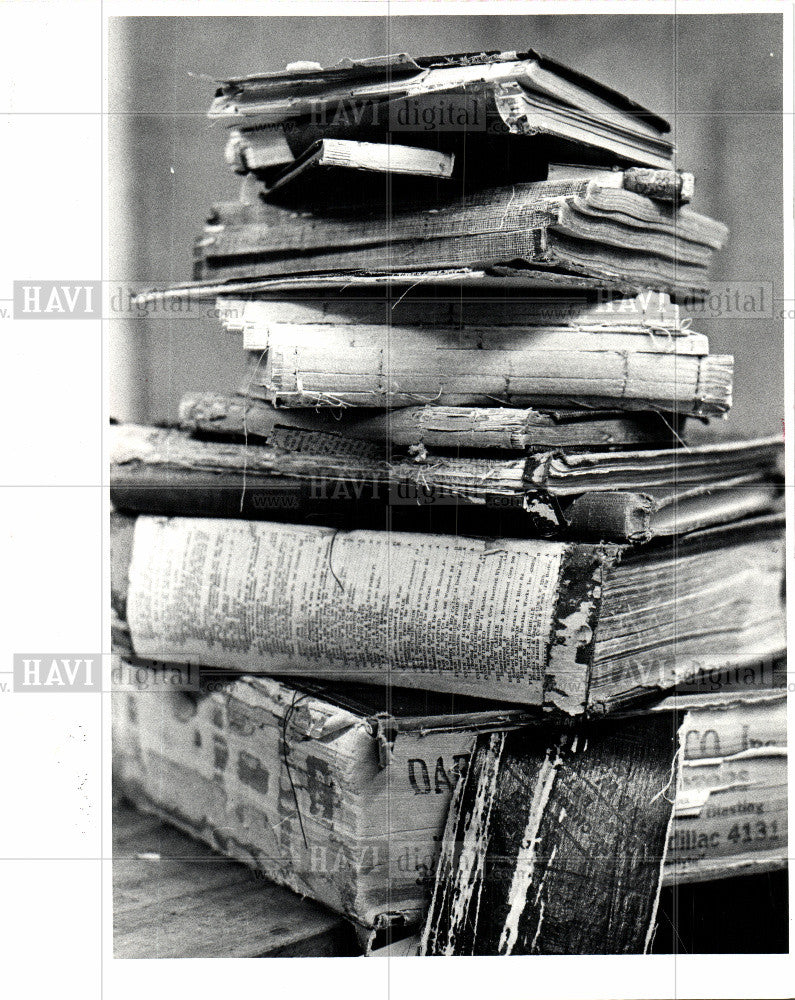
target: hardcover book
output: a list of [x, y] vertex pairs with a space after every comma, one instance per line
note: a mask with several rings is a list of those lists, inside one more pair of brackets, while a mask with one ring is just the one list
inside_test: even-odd
[[295, 161], [319, 138], [382, 139], [391, 133], [428, 146], [441, 135], [443, 150], [468, 150], [473, 167], [478, 162], [475, 153], [495, 145], [524, 165], [549, 159], [612, 165], [615, 161], [661, 168], [670, 166], [674, 149], [667, 137], [669, 123], [623, 95], [574, 70], [534, 52], [489, 52], [417, 57], [402, 54], [363, 60], [347, 60], [326, 69], [314, 64], [221, 81], [208, 116], [233, 126], [226, 158], [236, 171], [263, 174]]
[[686, 207], [677, 209], [622, 188], [600, 186], [597, 182], [560, 180], [492, 188], [461, 196], [397, 204], [386, 214], [382, 203], [327, 206], [309, 217], [275, 205], [226, 203], [216, 206], [196, 244], [195, 280], [270, 279], [316, 273], [342, 276], [360, 273], [373, 275], [484, 267], [541, 267], [561, 275], [587, 276], [596, 287], [612, 281], [679, 294], [703, 294], [712, 253], [724, 245], [728, 231], [719, 223]]
[[283, 429], [276, 445], [197, 439], [181, 431], [130, 425], [111, 426], [111, 498], [118, 509], [150, 514], [268, 518], [287, 512], [293, 519], [332, 511], [374, 517], [425, 507], [474, 508], [482, 514], [482, 529], [487, 530], [489, 513], [510, 514], [517, 529], [530, 536], [555, 536], [638, 542], [722, 524], [782, 509], [779, 469], [784, 443], [771, 439], [695, 446], [680, 450], [548, 451], [520, 457], [478, 457], [422, 451], [409, 454], [380, 450], [372, 442], [330, 433]]
[[721, 664], [764, 660], [780, 653], [786, 644], [782, 596], [783, 516], [769, 515], [692, 533], [667, 544], [636, 546], [362, 530], [345, 531], [305, 525], [212, 519], [139, 517], [134, 523], [117, 514], [114, 602], [129, 627], [131, 647], [137, 657], [251, 672], [376, 682], [511, 701], [573, 715], [611, 711], [674, 686], [696, 663]]
[[475, 734], [528, 722], [526, 711], [472, 700], [362, 687], [303, 685], [251, 676], [212, 681], [201, 691], [175, 690], [157, 682], [162, 673], [138, 663], [122, 668], [123, 685], [113, 694], [114, 786], [141, 808], [155, 812], [221, 851], [257, 868], [269, 878], [321, 902], [369, 929], [386, 924], [417, 923], [421, 918], [449, 798], [459, 772], [465, 769]]
[[447, 819], [433, 893], [418, 953], [453, 955], [642, 953], [650, 947], [661, 885], [785, 867], [787, 854], [786, 809], [786, 693], [781, 691], [735, 692], [669, 698], [644, 715], [584, 726], [572, 732], [536, 729], [479, 736], [465, 777], [456, 786]]
[[504, 407], [449, 407], [434, 405], [406, 407], [388, 412], [345, 408], [336, 411], [331, 423], [328, 413], [309, 408], [277, 408], [267, 402], [241, 393], [188, 393], [179, 401], [179, 428], [197, 436], [243, 441], [302, 451], [347, 450], [376, 457], [388, 446], [404, 449], [411, 454], [421, 454], [423, 449], [524, 452], [567, 447], [600, 450], [637, 446], [678, 446], [683, 440], [685, 422], [673, 414], [590, 409], [539, 409]]
[[[428, 904], [447, 811], [458, 781], [467, 773], [471, 750], [479, 734], [500, 733], [522, 726], [526, 744], [541, 724], [532, 713], [506, 705], [400, 689], [245, 676], [207, 677], [201, 688], [177, 690], [166, 670], [137, 662], [123, 665], [113, 697], [114, 786], [141, 808], [155, 812], [221, 851], [256, 868], [272, 879], [322, 902], [365, 927], [419, 923]], [[728, 768], [746, 766], [755, 747], [786, 765], [785, 692], [747, 692], [662, 701], [654, 724], [674, 746], [678, 726], [680, 770], [694, 772], [681, 780], [666, 841], [659, 846], [666, 852], [663, 881], [720, 877], [735, 871], [759, 871], [786, 864], [786, 811], [774, 805], [782, 790], [763, 784], [759, 770], [744, 791], [761, 811], [768, 837], [745, 842], [741, 824], [761, 817], [725, 812], [731, 794], [719, 788]], [[699, 825], [692, 815], [693, 787], [714, 788]], [[671, 755], [658, 777], [660, 787], [671, 781]], [[719, 744], [727, 759], [724, 766], [711, 757]], [[722, 818], [706, 817], [720, 803]], [[637, 788], [627, 791], [646, 807]], [[659, 860], [652, 887], [659, 881]]]
[[400, 407], [416, 405], [542, 407], [585, 407], [674, 411], [699, 416], [720, 415], [731, 407], [733, 358], [710, 354], [706, 337], [683, 328], [674, 309], [668, 305], [655, 324], [655, 309], [622, 310], [620, 304], [598, 308], [574, 300], [553, 305], [528, 301], [508, 312], [507, 303], [492, 303], [493, 317], [485, 315], [488, 305], [480, 300], [453, 308], [442, 300], [430, 302], [423, 317], [421, 301], [400, 302], [300, 300], [296, 302], [223, 300], [217, 306], [226, 329], [243, 334], [243, 347], [252, 353], [246, 384], [247, 392], [283, 407]]

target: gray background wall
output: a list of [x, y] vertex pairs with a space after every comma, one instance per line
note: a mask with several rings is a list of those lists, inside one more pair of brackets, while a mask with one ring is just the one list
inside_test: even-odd
[[[773, 282], [776, 296], [782, 297], [782, 23], [779, 14], [725, 15], [630, 15], [414, 17], [121, 18], [111, 21], [109, 74], [111, 276], [119, 306], [126, 287], [157, 286], [190, 278], [192, 243], [212, 202], [236, 198], [240, 182], [223, 163], [224, 129], [205, 118], [216, 79], [282, 67], [289, 62], [307, 58], [327, 65], [340, 59], [404, 51], [414, 54], [535, 48], [623, 91], [672, 120], [680, 167], [697, 173], [695, 208], [726, 222], [732, 234], [712, 273], [716, 291], [735, 281]], [[193, 308], [191, 313], [143, 318], [128, 315], [111, 321], [111, 413], [120, 419], [143, 421], [173, 419], [180, 394], [187, 390], [236, 389], [243, 370], [241, 344]], [[783, 413], [783, 333], [780, 321], [753, 316], [745, 320], [702, 318], [694, 326], [710, 336], [712, 351], [736, 355], [735, 406], [725, 430], [742, 435], [780, 432]]]

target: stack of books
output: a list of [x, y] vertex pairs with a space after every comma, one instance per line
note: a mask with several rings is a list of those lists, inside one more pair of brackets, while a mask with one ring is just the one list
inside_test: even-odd
[[[675, 169], [667, 122], [614, 91], [533, 52], [349, 61], [327, 70], [310, 64], [222, 83], [209, 113], [230, 126], [227, 160], [244, 178], [240, 202], [216, 206], [197, 244], [194, 280], [155, 295], [216, 298], [221, 323], [250, 356], [242, 388], [184, 397], [172, 427], [116, 425], [112, 452], [114, 645], [123, 662], [114, 711], [114, 758], [118, 784], [134, 802], [371, 930], [421, 923], [433, 894], [434, 933], [423, 937], [426, 952], [545, 950], [537, 932], [499, 932], [499, 905], [479, 912], [492, 926], [463, 945], [443, 904], [460, 880], [473, 887], [472, 858], [460, 852], [461, 825], [484, 772], [495, 778], [478, 802], [503, 794], [492, 746], [515, 730], [512, 754], [534, 754], [550, 734], [624, 725], [656, 751], [670, 790], [652, 807], [621, 738], [628, 779], [612, 810], [649, 834], [648, 883], [605, 879], [606, 890], [646, 898], [634, 931], [595, 950], [637, 950], [647, 945], [661, 881], [783, 866], [786, 856], [786, 742], [776, 665], [784, 652], [782, 446], [779, 440], [688, 439], [688, 425], [726, 416], [732, 402], [732, 357], [711, 354], [705, 337], [691, 330], [676, 300], [704, 294], [710, 257], [727, 239], [724, 226], [689, 209], [694, 177]], [[529, 781], [515, 812], [545, 810], [557, 766], [528, 764]], [[509, 912], [531, 897], [532, 877], [510, 879]], [[487, 822], [478, 832], [481, 855], [494, 850]], [[662, 724], [674, 734], [669, 751], [655, 735]], [[516, 873], [528, 869], [520, 848], [511, 848]], [[571, 951], [594, 946], [580, 935], [568, 938]]]

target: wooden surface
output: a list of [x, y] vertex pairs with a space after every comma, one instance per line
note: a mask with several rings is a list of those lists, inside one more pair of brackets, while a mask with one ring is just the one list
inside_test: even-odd
[[352, 929], [343, 919], [314, 903], [259, 877], [246, 867], [220, 855], [153, 817], [139, 812], [123, 802], [114, 806], [113, 836], [114, 954], [116, 958], [327, 956], [359, 954]]

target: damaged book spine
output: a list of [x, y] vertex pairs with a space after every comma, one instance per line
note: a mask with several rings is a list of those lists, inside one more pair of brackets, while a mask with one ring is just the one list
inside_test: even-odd
[[140, 808], [155, 813], [221, 852], [253, 867], [270, 879], [321, 902], [367, 929], [392, 923], [416, 924], [421, 920], [450, 792], [466, 763], [476, 732], [521, 724], [523, 713], [485, 709], [462, 717], [408, 720], [393, 728], [386, 717], [344, 707], [331, 693], [326, 697], [272, 679], [247, 676], [213, 682], [210, 689], [170, 688], [163, 680], [169, 673], [135, 661], [116, 668], [117, 683], [113, 695], [114, 785]]
[[[393, 143], [377, 143], [345, 140], [321, 139], [311, 147], [298, 159], [269, 182], [266, 188], [267, 195], [301, 183], [323, 182], [323, 178], [315, 175], [328, 171], [352, 170], [368, 173], [400, 175], [446, 179], [452, 175], [455, 155]], [[245, 164], [245, 150], [242, 157]]]
[[[205, 685], [175, 687], [169, 668], [130, 661], [115, 665], [113, 698], [114, 782], [129, 798], [265, 875], [335, 909], [364, 927], [419, 923], [428, 904], [448, 807], [457, 784], [469, 770], [471, 751], [478, 735], [524, 727], [522, 742], [538, 745], [537, 731], [551, 732], [525, 711], [482, 704], [465, 712], [421, 717], [397, 712], [402, 692], [394, 691], [392, 715], [356, 706], [341, 686], [317, 684], [303, 688], [267, 677], [235, 676]], [[725, 750], [776, 738], [783, 749], [776, 719], [785, 716], [785, 692], [760, 693], [752, 706], [743, 692], [732, 710], [700, 722], [688, 716], [679, 731], [679, 747], [698, 752], [704, 734], [710, 753], [716, 739]], [[692, 840], [692, 823], [683, 815], [689, 783], [681, 780], [667, 843], [664, 884], [685, 876], [676, 843]], [[735, 857], [700, 865], [696, 877], [717, 879], [743, 863], [742, 832]], [[652, 726], [669, 747], [682, 713], [668, 704]], [[622, 793], [636, 799], [644, 816], [656, 816], [662, 801], [641, 800], [641, 789], [630, 782]], [[660, 763], [657, 789], [673, 799], [670, 757]], [[758, 851], [744, 855], [750, 871], [771, 863]], [[568, 830], [591, 817], [576, 807], [564, 820]], [[785, 836], [777, 867], [787, 864]], [[680, 752], [681, 763], [704, 761]], [[609, 838], [618, 836], [615, 824], [606, 824]], [[633, 752], [621, 767], [635, 767]], [[763, 790], [754, 792], [768, 809]]]
[[221, 299], [218, 304], [220, 318], [228, 331], [243, 334], [243, 347], [252, 352], [245, 391], [283, 407], [402, 407], [420, 404], [443, 406], [552, 406], [582, 412], [584, 407], [674, 411], [699, 415], [724, 413], [731, 405], [732, 358], [709, 355], [708, 339], [683, 327], [675, 307], [658, 295], [651, 300], [612, 300], [595, 304], [573, 298], [549, 306], [528, 300], [489, 304], [481, 298], [463, 302], [411, 300], [392, 303], [382, 297], [322, 300], [306, 296], [296, 301]]
[[[497, 137], [511, 141], [542, 140], [542, 150], [549, 140], [590, 159], [624, 160], [658, 168], [670, 168], [674, 149], [666, 136], [671, 124], [618, 92], [532, 51], [525, 53], [472, 52], [460, 55], [414, 59], [406, 54], [346, 62], [325, 70], [315, 64], [299, 70], [222, 81], [208, 113], [210, 118], [260, 133], [264, 147], [283, 147], [287, 162], [307, 148], [319, 135], [361, 138], [363, 134], [385, 137], [399, 123], [402, 133], [411, 132], [415, 140], [427, 142], [427, 112], [435, 113], [440, 91], [451, 119], [480, 126], [467, 136], [493, 145]], [[352, 115], [336, 113], [347, 106], [361, 109]], [[457, 136], [447, 133], [448, 142]]]
[[[623, 546], [508, 538], [492, 539], [400, 531], [347, 530], [271, 522], [141, 516], [135, 522], [116, 514], [128, 525], [112, 535], [122, 554], [112, 560], [116, 606], [125, 610], [131, 646], [137, 657], [270, 674], [291, 674], [375, 683], [389, 677], [406, 687], [495, 698], [573, 715], [607, 711], [672, 685], [692, 668], [695, 657], [712, 660], [696, 637], [687, 643], [660, 629], [652, 647], [625, 641], [623, 576], [642, 569], [641, 557]], [[781, 559], [781, 519], [771, 515], [729, 530], [697, 532], [677, 544], [690, 569], [712, 548], [722, 567], [710, 627], [719, 638], [725, 662], [758, 659], [781, 650], [782, 630], [777, 569]], [[672, 563], [656, 553], [651, 565], [664, 591], [670, 584]], [[753, 559], [758, 579], [753, 589], [740, 589]], [[730, 619], [720, 610], [728, 605], [733, 609]]]
[[448, 202], [434, 201], [393, 213], [385, 220], [382, 205], [374, 205], [368, 219], [360, 207], [338, 206], [324, 217], [298, 218], [288, 210], [271, 206], [236, 203], [217, 205], [196, 247], [196, 280], [263, 278], [313, 273], [383, 273], [507, 265], [519, 261], [606, 281], [622, 278], [639, 288], [648, 287], [668, 292], [702, 292], [713, 251], [722, 247], [728, 234], [724, 226], [685, 207], [673, 212], [670, 207], [622, 188], [607, 187], [586, 180], [544, 182], [495, 188]]
[[673, 795], [665, 790], [675, 787], [676, 731], [669, 717], [651, 717], [590, 726], [571, 732], [542, 729], [479, 737], [465, 781], [458, 785], [446, 822], [432, 901], [427, 915], [419, 954], [427, 955], [626, 954], [647, 952], [654, 929], [667, 836], [672, 820]]
[[132, 649], [139, 658], [259, 672], [378, 682], [389, 676], [406, 686], [541, 705], [559, 700], [555, 687], [568, 674], [581, 702], [586, 686], [588, 664], [578, 662], [590, 648], [591, 627], [571, 634], [564, 622], [579, 607], [590, 622], [598, 616], [597, 580], [611, 552], [596, 546], [571, 546], [561, 543], [504, 539], [497, 542], [448, 536], [333, 529], [250, 521], [140, 517], [115, 535], [132, 560], [124, 573], [123, 556], [116, 560], [116, 605], [125, 610]]
[[481, 334], [482, 343], [457, 343], [440, 331], [434, 341], [414, 343], [387, 327], [320, 330], [298, 327], [270, 329], [253, 352], [245, 381], [250, 391], [281, 407], [400, 407], [422, 405], [462, 406], [563, 407], [593, 406], [604, 409], [673, 411], [692, 416], [724, 415], [732, 406], [733, 357], [707, 354], [704, 343], [689, 352], [663, 349], [650, 340], [643, 344], [619, 341], [598, 345], [599, 335], [587, 342], [511, 345], [489, 341], [487, 332]]
[[[386, 219], [381, 198], [365, 205], [351, 202], [328, 207], [321, 216], [295, 218], [295, 212], [277, 206], [226, 202], [216, 204], [208, 231], [216, 233], [215, 252], [219, 254], [310, 252], [335, 247], [350, 249], [389, 242], [396, 244], [432, 239], [450, 239], [526, 232], [552, 227], [577, 230], [572, 234], [586, 239], [596, 234], [617, 246], [619, 232], [639, 248], [647, 248], [657, 235], [681, 242], [686, 254], [721, 249], [729, 233], [724, 225], [687, 207], [676, 209], [614, 184], [603, 185], [584, 177], [494, 187], [457, 197], [426, 196], [412, 204], [398, 206]], [[659, 245], [670, 253], [674, 244], [664, 242]]]
[[180, 399], [179, 424], [184, 431], [203, 436], [242, 440], [292, 450], [322, 452], [335, 448], [376, 458], [386, 444], [417, 454], [424, 449], [491, 451], [532, 451], [549, 448], [570, 447], [602, 449], [646, 446], [680, 445], [685, 422], [673, 415], [639, 411], [632, 413], [610, 410], [545, 410], [528, 408], [417, 406], [372, 415], [347, 409], [336, 412], [333, 425], [326, 415], [307, 408], [276, 408], [265, 400], [253, 399], [244, 394], [190, 393]]
[[458, 783], [449, 811], [433, 893], [419, 953], [458, 955], [639, 953], [647, 951], [654, 931], [660, 885], [783, 868], [787, 865], [786, 748], [786, 692], [764, 691], [683, 697], [686, 713], [679, 712], [677, 696], [667, 699], [648, 714], [615, 722], [586, 724], [571, 732], [535, 730], [478, 736], [468, 774]]
[[[514, 524], [528, 535], [581, 537], [618, 541], [641, 541], [779, 509], [779, 488], [772, 479], [773, 456], [757, 445], [752, 461], [743, 449], [738, 456], [722, 455], [718, 467], [710, 469], [710, 453], [694, 447], [679, 462], [675, 453], [661, 451], [593, 453], [591, 463], [572, 453], [558, 469], [554, 452], [540, 452], [528, 457], [473, 457], [415, 451], [413, 455], [389, 455], [372, 443], [341, 435], [316, 433], [302, 428], [280, 428], [273, 445], [195, 438], [181, 431], [132, 425], [111, 427], [111, 498], [117, 509], [150, 514], [266, 519], [290, 512], [295, 515], [334, 511], [378, 514], [378, 510], [425, 507], [486, 508], [519, 515]], [[644, 476], [658, 487], [643, 485]], [[744, 468], [746, 475], [729, 475]], [[622, 479], [625, 490], [615, 488]], [[641, 476], [634, 467], [640, 461]]]
[[604, 187], [620, 187], [656, 201], [680, 205], [687, 204], [692, 200], [695, 190], [695, 176], [690, 172], [639, 167], [631, 167], [622, 171], [596, 168], [577, 164], [563, 164], [549, 163], [547, 180], [569, 179], [574, 180], [579, 177], [592, 180]]

